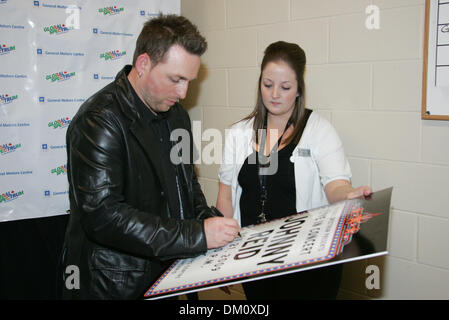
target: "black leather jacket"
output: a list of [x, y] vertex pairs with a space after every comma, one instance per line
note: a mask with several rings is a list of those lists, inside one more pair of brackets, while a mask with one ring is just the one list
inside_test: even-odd
[[[192, 161], [188, 164], [182, 164], [189, 196], [189, 204], [196, 217], [184, 220], [170, 218], [170, 201], [163, 192], [164, 180], [159, 156], [155, 147], [157, 142], [152, 130], [136, 110], [130, 85], [127, 76], [132, 66], [126, 66], [118, 74], [115, 81], [96, 93], [83, 104], [72, 121], [67, 131], [68, 173], [71, 215], [66, 234], [63, 258], [63, 268], [69, 265], [76, 265], [80, 271], [80, 288], [68, 290], [64, 284], [63, 298], [100, 299], [134, 299], [143, 297], [145, 291], [167, 267], [167, 260], [174, 258], [191, 257], [207, 251], [203, 219], [213, 215], [207, 204], [197, 179]], [[191, 132], [191, 126], [188, 114], [178, 103], [171, 108], [168, 119], [171, 129], [184, 128]]]

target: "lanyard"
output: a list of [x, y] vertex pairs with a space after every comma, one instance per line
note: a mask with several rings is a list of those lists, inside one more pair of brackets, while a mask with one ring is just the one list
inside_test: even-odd
[[267, 128], [267, 118], [266, 116], [264, 125], [264, 129], [262, 133], [261, 142], [259, 145], [259, 153], [257, 157], [257, 165], [260, 187], [261, 191], [260, 194], [261, 212], [258, 216], [258, 223], [263, 223], [267, 221], [265, 211], [265, 204], [268, 199], [267, 180], [267, 174], [263, 174], [264, 169], [270, 166], [270, 159], [272, 154], [276, 152], [281, 142], [284, 135], [291, 123], [290, 120], [287, 123], [282, 134], [277, 142], [273, 148], [270, 152], [268, 156], [265, 156], [264, 149], [265, 151], [265, 144]]

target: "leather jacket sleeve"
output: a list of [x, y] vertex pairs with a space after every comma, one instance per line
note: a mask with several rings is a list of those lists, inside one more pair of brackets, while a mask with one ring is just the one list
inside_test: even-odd
[[126, 179], [123, 168], [124, 157], [123, 152], [124, 138], [122, 124], [114, 116], [112, 112], [96, 111], [82, 114], [69, 130], [67, 136], [69, 179], [72, 198], [79, 212], [79, 217], [82, 227], [88, 238], [101, 245], [139, 256], [148, 257], [156, 257], [161, 259], [180, 258], [195, 256], [207, 250], [203, 221], [194, 219], [188, 220], [180, 220], [161, 217], [160, 213], [144, 212], [126, 203], [123, 190]]

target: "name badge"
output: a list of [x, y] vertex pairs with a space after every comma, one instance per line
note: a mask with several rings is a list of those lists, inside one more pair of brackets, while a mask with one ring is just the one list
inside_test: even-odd
[[299, 148], [297, 152], [298, 152], [298, 156], [303, 157], [310, 157], [311, 155], [310, 149], [303, 149]]
[[311, 154], [310, 149], [302, 149], [300, 148], [295, 151], [296, 155], [294, 154], [290, 157], [290, 161], [294, 163], [295, 162], [295, 158], [297, 159], [299, 157], [311, 157]]

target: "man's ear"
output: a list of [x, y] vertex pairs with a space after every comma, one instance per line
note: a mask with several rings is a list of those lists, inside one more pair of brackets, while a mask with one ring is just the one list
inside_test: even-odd
[[146, 53], [142, 53], [144, 54], [141, 54], [137, 57], [135, 65], [136, 66], [136, 70], [138, 73], [139, 77], [141, 77], [144, 72], [151, 69], [151, 60], [148, 54]]

